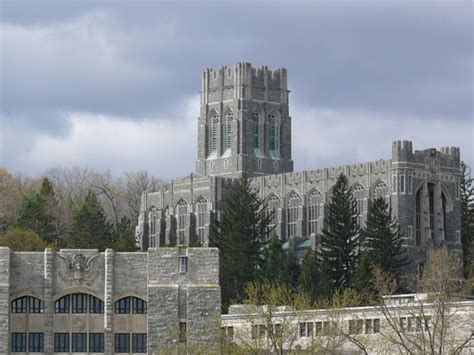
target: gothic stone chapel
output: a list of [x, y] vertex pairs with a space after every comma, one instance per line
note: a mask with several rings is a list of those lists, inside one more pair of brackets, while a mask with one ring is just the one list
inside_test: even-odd
[[198, 138], [196, 172], [171, 182], [159, 191], [143, 194], [137, 229], [137, 234], [142, 250], [166, 245], [170, 235], [176, 236], [179, 245], [188, 245], [191, 236], [196, 236], [204, 246], [208, 245], [211, 219], [221, 217], [225, 200], [231, 188], [244, 173], [251, 177], [251, 183], [267, 203], [269, 211], [275, 211], [271, 222], [277, 235], [285, 241], [284, 247], [301, 254], [309, 247], [315, 248], [324, 223], [325, 210], [337, 177], [342, 173], [348, 177], [356, 199], [360, 225], [364, 226], [368, 208], [368, 200], [380, 196], [387, 198], [405, 236], [404, 243], [411, 261], [406, 270], [415, 272], [424, 265], [433, 246], [445, 245], [462, 258], [460, 188], [460, 150], [456, 147], [431, 148], [413, 151], [411, 141], [393, 141], [391, 159], [313, 170], [294, 172], [291, 151], [291, 118], [289, 114], [289, 91], [287, 85], [287, 70], [282, 68], [271, 70], [266, 67], [253, 68], [250, 63], [238, 63], [233, 68], [205, 69], [202, 74], [200, 113], [198, 120]]

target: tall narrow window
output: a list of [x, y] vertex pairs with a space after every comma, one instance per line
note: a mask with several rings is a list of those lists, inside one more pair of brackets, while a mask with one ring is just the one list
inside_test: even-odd
[[301, 204], [301, 200], [299, 196], [296, 192], [293, 192], [290, 196], [288, 202], [288, 237], [292, 236], [296, 236], [297, 230], [297, 225], [299, 217], [299, 207]]
[[218, 143], [219, 119], [217, 114], [212, 117], [211, 140], [211, 152], [217, 152]]
[[417, 191], [416, 196], [416, 203], [415, 214], [416, 212], [415, 221], [415, 242], [417, 246], [421, 245], [421, 193], [422, 189], [421, 188]]
[[89, 295], [89, 312], [92, 314], [102, 314], [104, 311], [104, 305], [103, 301], [96, 297], [92, 295]]
[[132, 297], [132, 313], [135, 314], [146, 314], [147, 312], [147, 302], [144, 300], [140, 298], [134, 297]]
[[255, 121], [254, 124], [254, 130], [253, 134], [254, 138], [254, 148], [256, 149], [260, 149], [261, 147], [260, 140], [261, 142], [261, 126], [259, 122], [260, 121]]
[[268, 231], [270, 232], [274, 229], [278, 222], [278, 220], [277, 211], [280, 206], [280, 201], [278, 197], [274, 195], [273, 195], [268, 199], [267, 206], [267, 214], [269, 219], [268, 226]]
[[356, 207], [357, 219], [360, 227], [361, 225], [362, 227], [362, 223], [364, 208], [365, 189], [362, 185], [358, 184], [358, 186], [357, 184], [353, 190], [353, 192], [354, 198], [356, 202]]
[[147, 349], [147, 334], [141, 333], [136, 333], [132, 334], [132, 352], [135, 353], [146, 353]]
[[428, 184], [429, 199], [429, 203], [430, 223], [430, 235], [431, 239], [434, 239], [435, 226], [434, 225], [435, 221], [434, 206], [434, 185], [432, 184]]
[[399, 181], [400, 193], [405, 193], [405, 173], [404, 171], [400, 171], [399, 177]]
[[308, 218], [309, 234], [316, 234], [318, 230], [317, 226], [319, 217], [320, 217], [320, 206], [322, 202], [322, 195], [317, 191], [313, 191], [310, 195], [308, 201]]
[[446, 212], [446, 198], [443, 192], [442, 195], [442, 210], [443, 224], [443, 228], [445, 232], [445, 236], [446, 234], [446, 217], [447, 219]]
[[25, 296], [18, 298], [11, 302], [11, 309], [12, 313], [27, 313], [28, 309], [28, 296]]
[[54, 336], [54, 352], [69, 352], [69, 333], [55, 333]]
[[11, 351], [14, 352], [26, 352], [26, 333], [21, 333], [13, 332], [15, 333], [11, 333]]
[[43, 301], [37, 298], [29, 296], [29, 312], [32, 313], [43, 313], [44, 309]]
[[269, 130], [268, 134], [269, 146], [269, 150], [272, 151], [276, 151], [277, 149], [277, 126], [275, 120], [275, 115], [271, 114], [267, 117], [269, 118]]
[[150, 211], [149, 216], [149, 247], [153, 248], [154, 247], [156, 246], [156, 222], [157, 220], [156, 215], [156, 211], [154, 208]]
[[44, 352], [44, 334], [42, 333], [29, 333], [28, 338], [28, 346], [29, 352]]
[[87, 333], [72, 333], [71, 336], [71, 341], [72, 345], [71, 350], [73, 352], [87, 352]]
[[182, 245], [183, 243], [184, 245], [186, 226], [186, 220], [188, 212], [188, 205], [186, 201], [182, 200], [180, 200], [177, 206], [177, 227], [178, 243]]
[[225, 139], [226, 146], [226, 150], [231, 149], [232, 143], [232, 126], [233, 114], [234, 113], [230, 112], [227, 114], [226, 121], [226, 141]]
[[204, 244], [205, 240], [205, 230], [207, 214], [207, 202], [204, 198], [200, 198], [197, 202], [196, 204], [197, 218], [197, 232], [199, 240], [201, 244]]
[[130, 351], [130, 334], [126, 333], [116, 333], [115, 336], [115, 352], [118, 353], [129, 353]]
[[89, 352], [94, 353], [99, 353], [104, 352], [104, 334], [102, 333], [90, 333], [89, 336]]
[[188, 270], [188, 257], [186, 256], [179, 256], [178, 261], [179, 269], [179, 273], [186, 273]]

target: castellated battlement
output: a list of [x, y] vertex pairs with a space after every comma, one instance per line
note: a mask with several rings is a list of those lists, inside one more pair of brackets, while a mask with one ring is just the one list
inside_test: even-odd
[[435, 148], [430, 148], [413, 152], [412, 143], [411, 141], [397, 141], [392, 142], [392, 162], [410, 162], [423, 164], [427, 163], [427, 159], [437, 159], [436, 164], [440, 166], [459, 168], [460, 162], [460, 147], [443, 147], [438, 150]]
[[202, 72], [202, 86], [201, 91], [203, 103], [208, 103], [217, 102], [230, 99], [251, 99], [266, 100], [278, 102], [286, 102], [286, 96], [288, 92], [287, 85], [287, 70], [283, 68], [279, 68], [272, 70], [265, 66], [259, 68], [255, 68], [249, 63], [242, 62], [236, 64], [232, 67], [222, 66], [217, 69], [207, 68]]

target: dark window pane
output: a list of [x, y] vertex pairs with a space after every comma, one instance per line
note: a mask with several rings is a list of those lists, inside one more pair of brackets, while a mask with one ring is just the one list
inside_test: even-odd
[[133, 297], [132, 298], [132, 312], [136, 314], [146, 314], [147, 312], [147, 302], [139, 298]]
[[44, 310], [43, 301], [37, 298], [33, 297], [29, 297], [29, 312], [32, 313], [43, 313]]
[[118, 353], [129, 353], [130, 351], [130, 335], [127, 333], [116, 333], [115, 336], [115, 352]]
[[29, 333], [29, 341], [28, 346], [29, 352], [44, 352], [44, 337], [43, 333]]
[[72, 333], [71, 338], [72, 336], [72, 352], [86, 352], [87, 350], [87, 334], [85, 333]]
[[95, 314], [100, 314], [104, 312], [104, 305], [103, 301], [98, 298], [94, 296], [90, 295], [89, 298], [89, 312]]
[[23, 296], [25, 297], [17, 298], [16, 300], [12, 301], [12, 313], [27, 313], [27, 306], [28, 296]]
[[87, 313], [87, 295], [85, 294], [73, 294], [72, 297], [72, 313]]
[[55, 333], [54, 336], [54, 351], [57, 352], [69, 352], [69, 334], [67, 333]]
[[11, 351], [14, 352], [26, 352], [26, 333], [12, 333], [11, 336]]
[[126, 297], [119, 300], [115, 303], [115, 313], [121, 314], [125, 314], [130, 313], [130, 297]]
[[182, 343], [186, 343], [187, 333], [187, 326], [186, 322], [180, 322], [179, 325], [179, 342]]
[[132, 334], [132, 352], [135, 353], [146, 353], [147, 347], [147, 335], [145, 334]]
[[89, 336], [89, 352], [104, 352], [104, 334], [102, 333], [90, 333]]
[[69, 313], [69, 304], [70, 296], [68, 295], [61, 298], [55, 302], [55, 313]]

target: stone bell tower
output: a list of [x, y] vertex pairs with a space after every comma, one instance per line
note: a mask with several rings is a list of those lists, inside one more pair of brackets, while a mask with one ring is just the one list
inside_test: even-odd
[[287, 79], [287, 70], [282, 68], [270, 70], [265, 66], [253, 68], [250, 63], [238, 63], [232, 68], [223, 66], [218, 69], [204, 69], [202, 76], [201, 107], [198, 122], [198, 155], [196, 163], [196, 172], [201, 175], [239, 177], [245, 173], [249, 176], [267, 175], [294, 171], [291, 157], [291, 118], [289, 114]]

